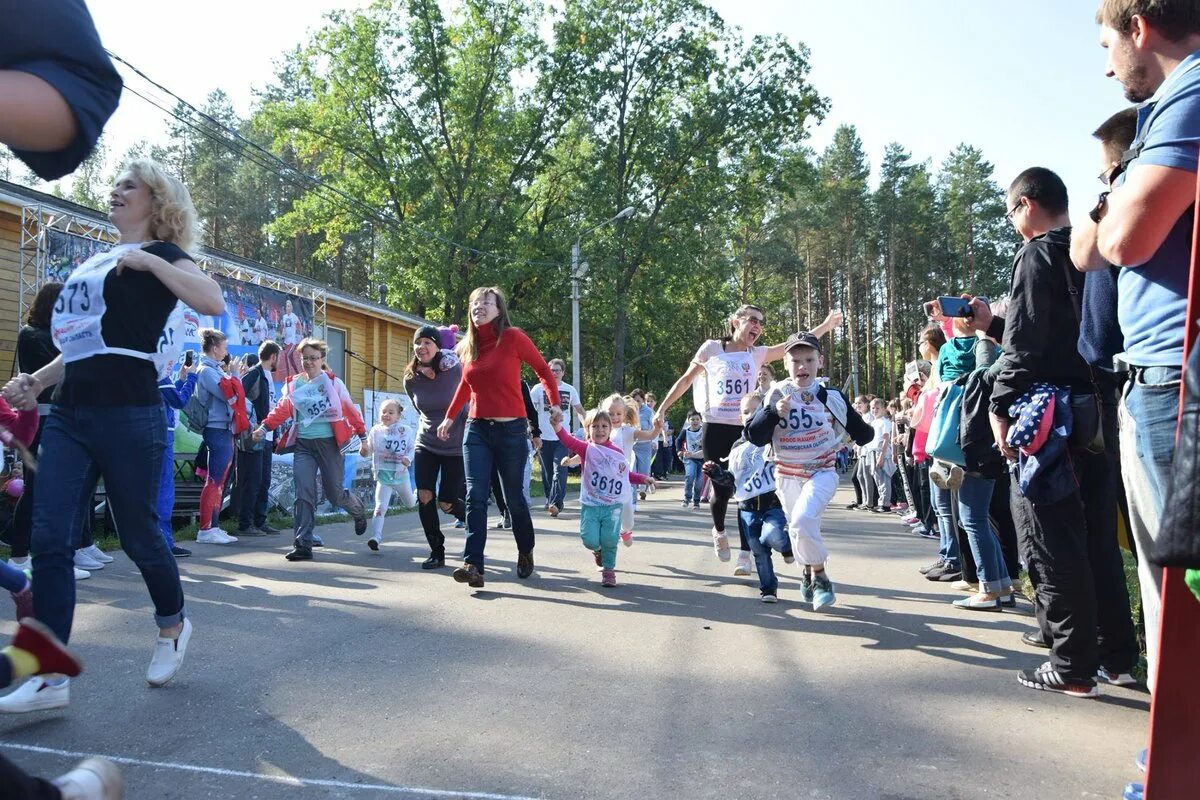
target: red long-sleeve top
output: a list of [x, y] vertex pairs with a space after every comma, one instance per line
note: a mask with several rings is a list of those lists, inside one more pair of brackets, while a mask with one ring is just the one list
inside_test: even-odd
[[535, 371], [546, 390], [552, 406], [558, 406], [560, 402], [556, 379], [538, 349], [520, 328], [506, 328], [497, 343], [494, 322], [476, 328], [479, 356], [475, 359], [463, 364], [462, 377], [446, 414], [446, 419], [455, 419], [463, 407], [470, 401], [469, 418], [525, 418], [526, 410], [521, 390], [521, 363], [526, 363]]

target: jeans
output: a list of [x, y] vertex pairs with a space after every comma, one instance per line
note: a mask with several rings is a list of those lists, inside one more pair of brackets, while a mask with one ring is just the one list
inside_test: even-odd
[[539, 455], [544, 495], [548, 504], [556, 507], [561, 511], [564, 507], [568, 472], [568, 468], [562, 465], [561, 461], [567, 454], [566, 448], [559, 440], [543, 438]]
[[966, 532], [966, 536], [976, 564], [978, 582], [981, 592], [995, 594], [1011, 587], [1012, 582], [1005, 564], [999, 540], [988, 521], [989, 509], [995, 481], [967, 473], [958, 492], [959, 517]]
[[267, 442], [261, 450], [238, 451], [238, 476], [234, 491], [237, 501], [239, 530], [266, 525], [269, 500], [269, 491], [271, 479], [271, 470], [273, 455]]
[[[414, 481], [418, 494], [418, 514], [433, 557], [444, 558], [445, 540], [440, 528], [440, 519], [438, 515], [438, 504], [458, 519], [465, 522], [465, 481], [463, 455], [441, 455], [418, 448], [414, 456]], [[420, 494], [423, 490], [429, 492], [432, 498], [426, 503], [420, 502]]]
[[215, 526], [221, 509], [225, 484], [233, 456], [233, 434], [226, 428], [206, 427], [203, 432], [203, 440], [208, 449], [208, 472], [201, 495], [199, 525], [202, 530]]
[[317, 474], [319, 470], [327, 501], [339, 506], [358, 520], [365, 512], [362, 502], [355, 494], [343, 488], [345, 461], [336, 440], [332, 437], [315, 439], [298, 439], [293, 458], [293, 474], [295, 487], [294, 518], [295, 537], [301, 547], [311, 547], [317, 494]]
[[40, 492], [35, 500], [32, 543], [35, 617], [49, 626], [63, 642], [69, 641], [75, 603], [74, 555], [85, 517], [90, 516], [92, 495], [98, 479], [102, 477], [122, 548], [140, 570], [155, 607], [154, 621], [162, 629], [181, 623], [186, 613], [177, 564], [159, 530], [155, 504], [165, 446], [165, 419], [161, 405], [112, 407], [54, 407], [44, 429], [38, 464], [43, 488], [53, 487], [53, 491]]
[[1162, 568], [1150, 562], [1160, 524], [1174, 451], [1179, 402], [1181, 369], [1157, 367], [1144, 369], [1126, 384], [1123, 400], [1119, 409], [1121, 470], [1128, 504], [1130, 533], [1138, 554], [1138, 572], [1147, 643], [1149, 685], [1153, 692], [1156, 675], [1160, 636]]
[[529, 459], [528, 421], [523, 418], [502, 422], [486, 419], [473, 418], [468, 420], [464, 435], [463, 448], [467, 487], [467, 533], [463, 559], [483, 571], [487, 532], [487, 511], [493, 465], [497, 469], [512, 524], [512, 529], [519, 553], [531, 553], [534, 547], [534, 531], [523, 487], [525, 469]]
[[600, 550], [602, 568], [609, 570], [615, 569], [618, 546], [621, 515], [621, 505], [591, 505], [581, 504], [580, 533], [583, 545], [591, 551]]
[[952, 506], [952, 494], [951, 490], [940, 488], [930, 480], [929, 487], [932, 505], [936, 518], [940, 537], [939, 558], [957, 568], [960, 561], [960, 555]]
[[634, 471], [644, 475], [649, 475], [650, 473], [652, 458], [657, 445], [655, 439], [647, 442], [638, 442], [634, 444], [633, 452], [635, 459]]
[[701, 459], [683, 458], [685, 472], [684, 493], [684, 501], [690, 503], [698, 503], [700, 499], [702, 476], [701, 468], [703, 463]]
[[782, 508], [776, 507], [762, 512], [748, 509], [739, 510], [739, 516], [754, 558], [759, 581], [760, 592], [766, 594], [776, 594], [779, 583], [772, 566], [771, 551], [785, 552], [788, 548], [787, 520]]

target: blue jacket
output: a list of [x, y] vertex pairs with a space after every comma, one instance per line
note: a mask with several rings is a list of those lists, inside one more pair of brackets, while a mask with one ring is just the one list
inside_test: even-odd
[[168, 431], [174, 431], [177, 423], [177, 409], [183, 409], [187, 404], [195, 390], [197, 382], [196, 373], [190, 373], [183, 381], [173, 381], [170, 376], [164, 376], [157, 384], [164, 403]]

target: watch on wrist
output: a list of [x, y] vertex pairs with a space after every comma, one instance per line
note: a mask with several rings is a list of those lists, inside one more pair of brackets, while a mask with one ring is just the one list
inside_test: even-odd
[[1098, 225], [1103, 218], [1106, 211], [1107, 203], [1107, 199], [1110, 193], [1107, 191], [1100, 193], [1097, 203], [1093, 209], [1089, 211], [1089, 218]]

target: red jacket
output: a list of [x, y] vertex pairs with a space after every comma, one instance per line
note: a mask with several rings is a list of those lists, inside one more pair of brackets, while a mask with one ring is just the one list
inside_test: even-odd
[[[329, 370], [324, 371], [332, 382], [336, 393], [341, 401], [342, 419], [331, 422], [331, 427], [339, 447], [344, 446], [354, 434], [365, 437], [366, 427], [361, 414], [353, 402], [344, 383]], [[268, 430], [274, 430], [286, 421], [294, 419], [294, 409], [291, 397], [294, 390], [293, 382], [296, 375], [286, 378], [281, 398], [262, 424]], [[298, 425], [293, 424], [276, 446], [277, 451], [294, 445], [298, 436]]]

